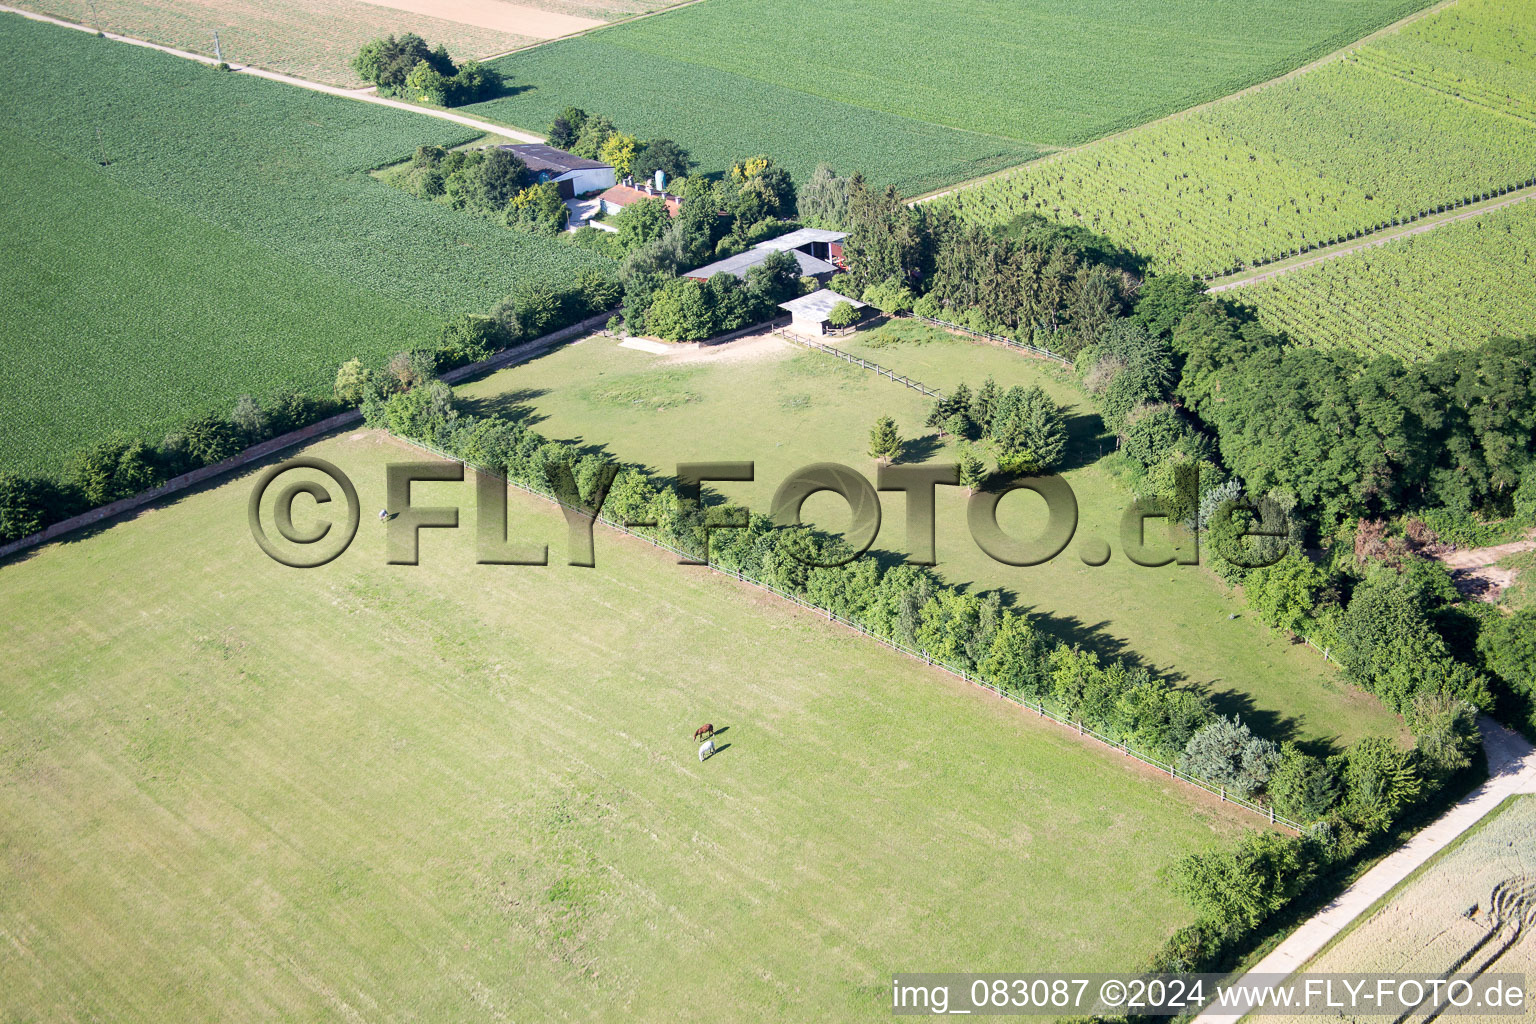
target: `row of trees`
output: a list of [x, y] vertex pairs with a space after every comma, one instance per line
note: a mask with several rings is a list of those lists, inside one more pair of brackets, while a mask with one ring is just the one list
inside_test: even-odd
[[622, 131], [605, 115], [588, 113], [581, 108], [568, 107], [548, 125], [546, 134], [549, 145], [588, 159], [599, 160], [612, 166], [620, 178], [630, 174], [637, 180], [653, 178], [657, 171], [662, 171], [668, 179], [684, 179], [695, 164], [688, 152], [672, 139], [660, 138], [644, 141]]
[[[928, 568], [854, 556], [842, 540], [752, 514], [740, 528], [720, 528], [725, 517], [636, 465], [606, 469], [612, 488], [600, 494], [582, 483], [605, 479], [605, 461], [571, 444], [547, 440], [518, 417], [467, 415], [453, 403], [451, 392], [419, 380], [411, 389], [364, 408], [370, 422], [396, 430], [536, 489], [559, 493], [566, 475], [587, 507], [625, 522], [654, 522], [658, 540], [769, 584], [972, 676], [979, 676], [1021, 700], [1044, 703], [1060, 714], [1227, 789], [1231, 795], [1270, 801], [1282, 815], [1322, 825], [1335, 856], [1348, 856], [1466, 764], [1475, 736], [1469, 705], [1442, 694], [1416, 698], [1409, 717], [1417, 746], [1405, 751], [1388, 739], [1370, 738], [1331, 758], [1318, 758], [1294, 745], [1280, 746], [1252, 734], [1244, 723], [1216, 714], [1204, 694], [1171, 686], [1144, 668], [1050, 640], [1031, 617], [1006, 609], [996, 592], [974, 594], [944, 583]], [[871, 455], [883, 459], [897, 458], [903, 445], [894, 420], [884, 416], [871, 432]]]
[[1536, 417], [1536, 337], [1492, 339], [1476, 348], [1450, 351], [1410, 364], [1385, 354], [1368, 358], [1352, 352], [1290, 347], [1243, 311], [1213, 299], [1195, 299], [1168, 335], [1180, 369], [1176, 397], [1217, 436], [1222, 460], [1255, 491], [1285, 490], [1316, 511], [1316, 523], [1325, 533], [1351, 517], [1409, 512], [1424, 506], [1507, 515], [1514, 493], [1532, 462]]
[[148, 490], [188, 471], [223, 461], [264, 439], [309, 425], [345, 407], [336, 401], [291, 389], [280, 391], [263, 402], [244, 394], [227, 412], [205, 411], [186, 419], [156, 442], [114, 433], [74, 454], [58, 476], [28, 476], [12, 473], [0, 473], [0, 544], [28, 536], [59, 521]]
[[501, 93], [505, 83], [502, 75], [487, 65], [472, 61], [456, 66], [443, 44], [431, 49], [419, 35], [407, 33], [397, 38], [393, 35], [373, 40], [364, 46], [350, 64], [361, 79], [374, 84], [381, 95], [405, 97], [415, 101], [445, 106], [454, 106], [493, 98]]
[[422, 338], [371, 368], [355, 358], [339, 368], [332, 396], [320, 396], [290, 388], [263, 399], [242, 395], [229, 411], [203, 410], [175, 427], [158, 442], [116, 434], [77, 452], [56, 474], [31, 476], [0, 473], [0, 543], [17, 540], [96, 507], [143, 492], [187, 471], [226, 460], [252, 444], [308, 425], [351, 407], [375, 407], [450, 368], [482, 360], [501, 349], [545, 334], [616, 306], [622, 293], [614, 274], [588, 269], [563, 288], [536, 281], [523, 281], [488, 315], [461, 315], [445, 324], [436, 337]]
[[[1406, 716], [1423, 696], [1453, 698], [1517, 723], [1534, 723], [1532, 662], [1493, 606], [1462, 600], [1443, 565], [1419, 550], [1435, 538], [1414, 518], [1428, 508], [1448, 527], [1502, 519], [1510, 531], [1536, 525], [1536, 389], [1532, 389], [1536, 338], [1500, 338], [1420, 362], [1290, 347], [1242, 309], [1205, 295], [1189, 278], [1163, 277], [1146, 282], [1133, 313], [1079, 360], [1085, 385], [1098, 393], [1106, 424], [1118, 433], [1127, 459], [1196, 462], [1202, 467], [1203, 507], [1196, 519], [1214, 524], [1207, 546], [1213, 569], [1243, 591], [1262, 618], [1331, 652], [1352, 680]], [[1247, 494], [1262, 497], [1287, 515], [1276, 564], [1251, 569], [1226, 556], [1247, 520], [1213, 515], [1218, 508]], [[1306, 540], [1326, 549], [1322, 560], [1301, 553]]]
[[1416, 698], [1408, 717], [1416, 745], [1407, 751], [1387, 737], [1368, 737], [1357, 742], [1344, 753], [1321, 761], [1289, 743], [1277, 751], [1239, 736], [1226, 726], [1210, 738], [1214, 747], [1245, 747], [1244, 768], [1251, 762], [1267, 776], [1267, 788], [1276, 809], [1313, 824], [1299, 836], [1250, 830], [1237, 844], [1185, 857], [1172, 872], [1172, 883], [1198, 915], [1195, 923], [1176, 932], [1147, 966], [1160, 972], [1228, 970], [1268, 919], [1300, 897], [1346, 872], [1350, 862], [1374, 841], [1442, 795], [1450, 779], [1469, 766], [1478, 741], [1472, 707], [1445, 695], [1423, 695]]

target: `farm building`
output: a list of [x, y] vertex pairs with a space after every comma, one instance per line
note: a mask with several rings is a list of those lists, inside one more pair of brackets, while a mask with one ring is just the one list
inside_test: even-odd
[[599, 192], [614, 186], [617, 180], [614, 167], [599, 161], [583, 158], [547, 145], [539, 144], [512, 144], [498, 147], [514, 154], [524, 161], [539, 183], [556, 182], [562, 198], [568, 199], [592, 192]]
[[671, 194], [658, 191], [647, 183], [637, 187], [628, 183], [616, 185], [602, 193], [599, 199], [603, 212], [610, 215], [619, 213], [629, 206], [644, 199], [662, 199], [665, 203], [670, 216], [677, 217], [682, 201]]
[[840, 303], [846, 302], [856, 310], [866, 309], [866, 303], [846, 297], [829, 289], [824, 288], [778, 305], [792, 314], [790, 329], [801, 334], [819, 336], [827, 333], [827, 322], [833, 308]]
[[813, 229], [801, 229], [761, 243], [750, 250], [687, 272], [684, 276], [703, 283], [718, 273], [725, 272], [744, 278], [748, 269], [763, 262], [775, 251], [788, 251], [799, 261], [801, 275], [814, 278], [823, 283], [842, 267], [842, 240], [846, 237], [846, 233]]
[[759, 247], [780, 250], [794, 250], [801, 251], [815, 258], [832, 263], [840, 269], [847, 269], [843, 259], [843, 242], [847, 233], [813, 228], [803, 228], [761, 243]]

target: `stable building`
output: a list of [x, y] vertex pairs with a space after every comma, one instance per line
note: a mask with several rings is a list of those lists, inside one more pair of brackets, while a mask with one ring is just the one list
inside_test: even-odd
[[867, 303], [849, 298], [829, 289], [824, 288], [812, 293], [778, 304], [791, 314], [790, 329], [802, 335], [819, 336], [828, 333], [827, 322], [833, 309], [840, 303], [846, 302], [856, 310], [867, 309]]
[[750, 250], [686, 272], [683, 276], [703, 283], [718, 273], [729, 273], [744, 279], [749, 268], [760, 264], [776, 251], [789, 252], [799, 263], [801, 276], [813, 278], [823, 283], [840, 270], [844, 269], [842, 247], [846, 233], [813, 229], [800, 229], [782, 236], [759, 243]]
[[843, 243], [848, 233], [814, 228], [802, 228], [782, 236], [760, 243], [758, 247], [771, 249], [801, 251], [812, 257], [832, 264], [839, 269], [846, 269], [843, 252]]
[[612, 188], [616, 183], [616, 173], [612, 166], [601, 162], [580, 157], [544, 144], [510, 144], [497, 147], [520, 157], [539, 184], [553, 181], [557, 185], [561, 198], [567, 199]]

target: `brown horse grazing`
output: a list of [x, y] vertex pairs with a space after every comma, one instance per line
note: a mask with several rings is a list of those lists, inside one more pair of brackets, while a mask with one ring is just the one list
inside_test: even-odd
[[696, 730], [693, 738], [696, 740], [712, 736], [714, 732], [714, 728], [712, 724], [705, 724]]

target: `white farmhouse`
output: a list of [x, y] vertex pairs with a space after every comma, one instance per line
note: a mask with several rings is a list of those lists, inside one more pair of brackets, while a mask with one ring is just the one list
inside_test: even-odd
[[547, 145], [539, 144], [513, 144], [498, 147], [516, 155], [524, 162], [540, 184], [551, 181], [556, 183], [562, 198], [571, 199], [588, 193], [605, 191], [616, 184], [616, 175], [613, 167], [599, 161], [583, 158]]

